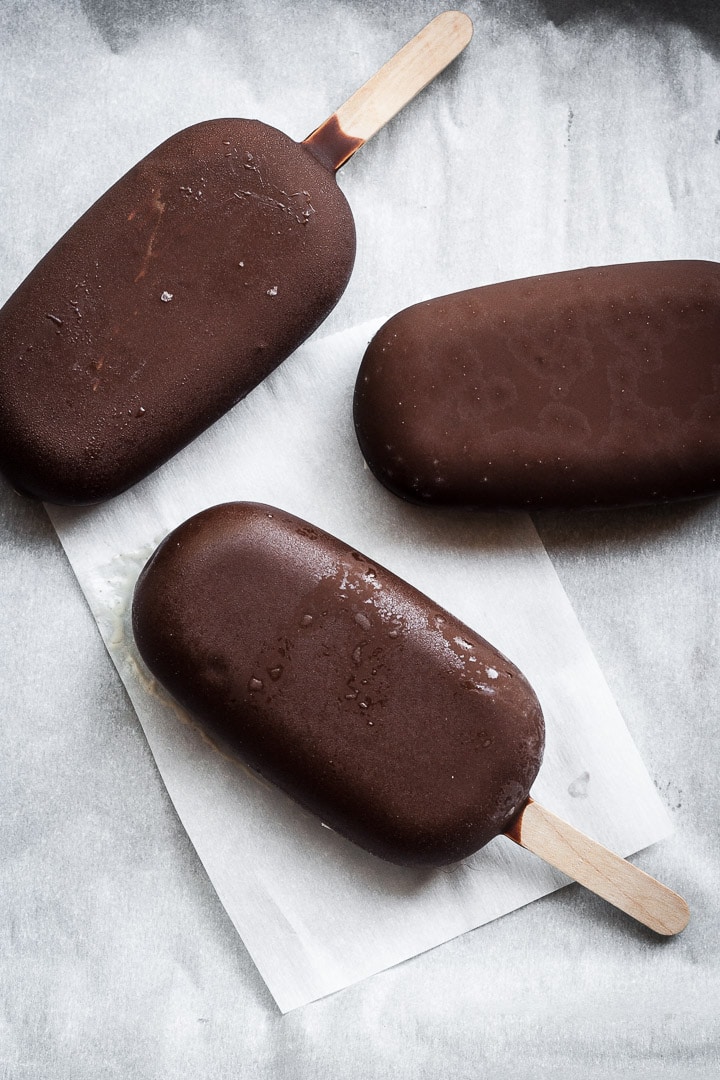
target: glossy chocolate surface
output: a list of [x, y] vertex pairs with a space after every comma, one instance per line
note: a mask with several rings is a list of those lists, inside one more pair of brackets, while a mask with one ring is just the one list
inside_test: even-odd
[[355, 238], [352, 214], [330, 171], [305, 147], [257, 120], [222, 119], [199, 124], [174, 135], [127, 173], [68, 231], [18, 288], [0, 313], [0, 468], [16, 488], [51, 502], [88, 503], [119, 493], [164, 462], [241, 399], [298, 346], [330, 312], [345, 288], [354, 262]]
[[341, 834], [377, 855], [400, 864], [441, 865], [470, 855], [504, 830], [523, 806], [542, 759], [545, 726], [537, 699], [519, 670], [488, 643], [417, 590], [340, 541], [288, 513], [258, 504], [234, 503], [211, 508], [185, 522], [164, 541], [144, 569], [135, 592], [132, 623], [139, 652], [152, 673], [224, 749], [230, 750]]
[[720, 490], [720, 265], [711, 262], [674, 261], [590, 268], [491, 285], [420, 303], [399, 313], [381, 328], [367, 350], [356, 383], [354, 410], [356, 430], [363, 454], [375, 475], [394, 492], [412, 501], [483, 508], [519, 508], [615, 506], [708, 495]]

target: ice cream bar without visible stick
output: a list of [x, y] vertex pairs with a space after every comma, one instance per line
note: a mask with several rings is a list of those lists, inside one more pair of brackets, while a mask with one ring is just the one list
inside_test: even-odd
[[0, 470], [17, 490], [52, 503], [95, 503], [122, 492], [165, 462], [247, 394], [309, 336], [337, 304], [351, 274], [356, 249], [353, 216], [333, 174], [351, 155], [460, 53], [473, 35], [468, 16], [450, 11], [436, 17], [306, 140], [300, 143], [256, 120], [220, 119], [194, 125], [169, 138], [118, 181], [63, 236], [11, 296], [0, 313]]
[[529, 795], [543, 757], [545, 729], [539, 700], [520, 671], [484, 639], [400, 578], [311, 524], [270, 506], [231, 502], [202, 511], [174, 530], [157, 549], [140, 576], [133, 601], [133, 630], [140, 655], [154, 676], [217, 744], [283, 790], [332, 829], [377, 856], [398, 864], [433, 867], [460, 861], [503, 833], [658, 933], [669, 936], [684, 929], [690, 914], [683, 898], [538, 805]]
[[451, 505], [479, 509], [599, 508], [707, 496], [720, 492], [720, 264], [697, 260], [674, 260], [584, 268], [488, 285], [425, 301], [396, 314], [378, 331], [366, 352], [357, 379], [354, 400], [355, 427], [361, 449], [374, 475], [395, 494], [423, 505]]

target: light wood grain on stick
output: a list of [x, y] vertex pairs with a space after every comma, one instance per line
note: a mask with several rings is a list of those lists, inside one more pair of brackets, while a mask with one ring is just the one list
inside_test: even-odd
[[507, 834], [514, 841], [657, 933], [668, 936], [676, 934], [683, 930], [689, 921], [689, 909], [683, 898], [634, 865], [590, 838], [534, 801], [529, 800], [524, 810]]
[[349, 135], [368, 140], [434, 78], [465, 48], [472, 36], [472, 22], [465, 14], [455, 11], [448, 11], [439, 15], [428, 24], [340, 107], [336, 114], [341, 127]]
[[369, 139], [457, 57], [472, 38], [473, 28], [470, 18], [459, 11], [446, 11], [434, 18], [304, 141], [325, 162], [335, 169], [340, 168], [359, 147]]

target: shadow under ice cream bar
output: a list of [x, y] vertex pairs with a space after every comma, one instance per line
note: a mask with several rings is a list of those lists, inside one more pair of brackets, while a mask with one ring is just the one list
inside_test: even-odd
[[152, 673], [225, 750], [231, 751], [342, 835], [376, 855], [400, 864], [438, 866], [465, 858], [503, 832], [661, 934], [674, 934], [686, 926], [688, 908], [679, 896], [538, 806], [528, 796], [544, 754], [544, 721], [537, 697], [519, 670], [486, 641], [404, 581], [321, 530], [283, 511], [257, 504], [233, 503], [210, 508], [185, 522], [163, 542], [140, 575], [133, 602], [133, 628], [139, 652]]
[[423, 302], [400, 312], [380, 329], [365, 354], [356, 384], [354, 408], [356, 429], [362, 452], [376, 477], [398, 495], [416, 502], [486, 508], [520, 508], [613, 506], [709, 495], [720, 491], [720, 265], [699, 261], [671, 261], [590, 268], [490, 285]]
[[248, 393], [311, 334], [336, 304], [348, 281], [354, 261], [355, 235], [351, 212], [335, 181], [334, 171], [465, 47], [473, 31], [469, 18], [455, 11], [438, 16], [304, 142], [298, 143], [272, 127], [253, 120], [224, 119], [198, 124], [170, 138], [126, 174], [63, 236], [14, 293], [0, 313], [0, 468], [17, 489], [53, 503], [90, 503], [120, 493], [167, 460]]

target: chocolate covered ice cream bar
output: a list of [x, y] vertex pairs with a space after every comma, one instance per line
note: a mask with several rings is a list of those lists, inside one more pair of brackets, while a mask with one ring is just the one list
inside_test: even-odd
[[687, 923], [687, 907], [677, 895], [541, 808], [528, 796], [542, 761], [545, 727], [539, 700], [518, 668], [467, 625], [376, 562], [309, 523], [271, 506], [232, 502], [204, 510], [175, 529], [151, 557], [136, 585], [132, 615], [135, 641], [146, 666], [219, 747], [270, 780], [336, 832], [375, 855], [401, 865], [436, 867], [464, 859], [504, 832], [661, 933], [675, 933]]
[[469, 628], [370, 559], [308, 523], [272, 507], [235, 502], [196, 515], [169, 536], [145, 568], [134, 595], [133, 626], [139, 652], [154, 675], [216, 739], [336, 830], [375, 854], [399, 863], [436, 865], [463, 859], [503, 831], [524, 805], [543, 756], [544, 726], [539, 702], [518, 669]]
[[331, 311], [345, 289], [355, 258], [355, 233], [351, 211], [335, 180], [335, 172], [363, 143], [463, 49], [473, 32], [469, 18], [450, 11], [436, 18], [303, 143], [255, 120], [219, 119], [192, 126], [162, 143], [104, 194], [54, 246], [0, 310], [0, 470], [18, 490], [54, 503], [92, 503], [118, 494], [160, 466], [247, 394], [309, 336]]
[[710, 495], [720, 490], [720, 264], [700, 261], [668, 261], [594, 267], [490, 285], [419, 303], [397, 314], [380, 329], [367, 349], [355, 384], [354, 424], [362, 451], [374, 475], [397, 494], [414, 502], [484, 508], [520, 508], [617, 506]]

